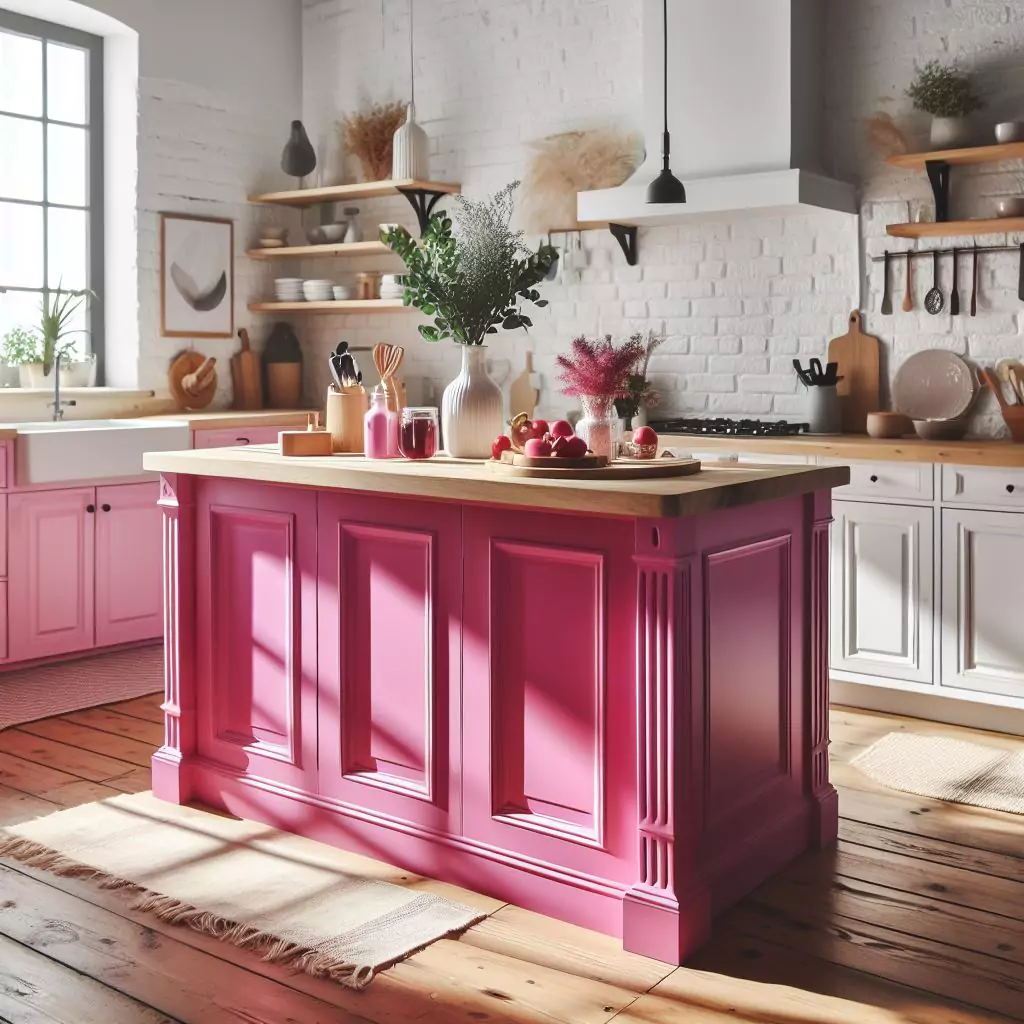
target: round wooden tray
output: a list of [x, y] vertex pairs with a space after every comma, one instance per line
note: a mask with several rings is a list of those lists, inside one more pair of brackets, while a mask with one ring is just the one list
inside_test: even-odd
[[701, 461], [692, 459], [666, 458], [647, 460], [620, 460], [610, 463], [603, 457], [591, 456], [578, 460], [567, 460], [550, 457], [544, 458], [530, 458], [524, 455], [506, 452], [500, 462], [491, 459], [486, 463], [493, 471], [517, 477], [549, 479], [633, 479], [650, 479], [680, 477], [696, 474], [701, 470]]

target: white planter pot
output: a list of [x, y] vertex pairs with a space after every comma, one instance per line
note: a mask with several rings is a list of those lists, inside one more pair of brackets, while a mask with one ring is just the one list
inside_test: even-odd
[[972, 140], [972, 129], [970, 120], [966, 117], [953, 117], [949, 118], [933, 117], [931, 124], [930, 137], [930, 142], [933, 149], [945, 149], [966, 147], [970, 145]]
[[83, 360], [67, 363], [62, 366], [62, 386], [71, 387], [94, 387], [96, 382], [96, 360]]
[[15, 388], [20, 387], [20, 367], [16, 366], [9, 366], [4, 364], [0, 364], [0, 388]]
[[492, 441], [503, 431], [503, 401], [501, 389], [490, 377], [486, 368], [486, 347], [462, 345], [462, 367], [460, 373], [445, 389], [442, 401], [442, 430], [444, 447], [449, 455], [458, 458], [490, 458]]
[[44, 374], [43, 362], [24, 364], [19, 367], [19, 373], [20, 387], [27, 389], [53, 389], [52, 365], [50, 374]]

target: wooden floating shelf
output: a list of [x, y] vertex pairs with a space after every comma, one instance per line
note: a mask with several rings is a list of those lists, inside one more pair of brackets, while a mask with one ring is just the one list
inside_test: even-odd
[[907, 169], [925, 169], [928, 162], [940, 162], [952, 165], [969, 165], [1017, 159], [1024, 159], [1024, 141], [965, 148], [895, 155], [887, 158], [886, 163], [892, 166]]
[[1024, 232], [1024, 218], [994, 218], [957, 221], [892, 224], [887, 226], [887, 233], [891, 236], [905, 238], [925, 238], [1001, 234], [1016, 232]]
[[359, 183], [318, 188], [272, 192], [250, 196], [248, 202], [296, 207], [306, 207], [338, 201], [376, 198], [400, 194], [404, 191], [449, 194], [461, 193], [461, 184], [432, 182], [411, 179]]
[[382, 242], [376, 241], [363, 241], [365, 242], [291, 246], [252, 249], [247, 252], [248, 258], [264, 260], [282, 258], [352, 257], [378, 255], [395, 255], [389, 247]]
[[251, 312], [260, 313], [291, 312], [317, 314], [369, 314], [414, 311], [414, 307], [404, 305], [402, 299], [362, 299], [354, 300], [311, 302], [277, 302], [271, 301], [250, 303], [248, 308]]

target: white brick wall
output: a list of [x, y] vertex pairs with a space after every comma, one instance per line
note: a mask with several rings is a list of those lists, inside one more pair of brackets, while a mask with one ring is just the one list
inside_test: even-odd
[[[537, 327], [528, 335], [502, 333], [492, 343], [492, 358], [511, 360], [516, 374], [529, 348], [544, 382], [541, 409], [550, 416], [569, 406], [554, 383], [554, 358], [576, 334], [665, 328], [670, 339], [651, 363], [666, 412], [800, 418], [804, 402], [790, 364], [794, 356], [823, 355], [827, 339], [844, 331], [849, 310], [863, 302], [869, 330], [883, 339], [890, 374], [913, 351], [942, 345], [984, 362], [1004, 354], [1024, 355], [1014, 256], [985, 258], [978, 318], [931, 317], [922, 312], [880, 317], [881, 278], [860, 255], [905, 248], [906, 242], [885, 240], [884, 227], [931, 197], [925, 176], [890, 171], [866, 153], [860, 120], [881, 108], [925, 135], [927, 126], [903, 94], [918, 61], [963, 52], [991, 103], [985, 122], [1020, 116], [1021, 47], [1024, 42], [1024, 9], [993, 0], [948, 5], [921, 0], [822, 0], [828, 3], [827, 159], [835, 176], [862, 182], [864, 199], [861, 231], [809, 216], [760, 218], [642, 230], [639, 267], [627, 268], [613, 240], [603, 232], [582, 236], [591, 264], [574, 280], [546, 286], [550, 307], [534, 317]], [[465, 193], [478, 197], [525, 173], [528, 141], [568, 128], [610, 123], [637, 128], [641, 122], [640, 0], [417, 0], [417, 111], [431, 138], [433, 177], [462, 181]], [[304, 114], [314, 139], [330, 139], [334, 119], [366, 101], [406, 98], [407, 0], [304, 0]], [[357, 345], [389, 340], [407, 345], [406, 377], [424, 377], [426, 399], [435, 401], [459, 362], [455, 345], [431, 346], [417, 338], [412, 316], [362, 319], [307, 318], [296, 321], [312, 355], [311, 389], [318, 394], [325, 388], [327, 347], [343, 337]], [[982, 215], [996, 196], [1016, 189], [1016, 177], [999, 167], [962, 173], [956, 201], [963, 216]], [[409, 219], [403, 205], [367, 204], [363, 208], [368, 234], [377, 220]], [[978, 430], [998, 430], [998, 417], [987, 400], [979, 402]], [[930, 284], [930, 267], [918, 261], [918, 306]], [[353, 268], [339, 263], [327, 271], [340, 277]]]

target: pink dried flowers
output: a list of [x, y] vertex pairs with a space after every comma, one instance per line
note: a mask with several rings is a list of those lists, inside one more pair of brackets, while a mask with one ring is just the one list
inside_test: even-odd
[[645, 347], [640, 335], [634, 335], [620, 347], [616, 347], [609, 334], [600, 340], [591, 340], [582, 335], [573, 340], [570, 355], [558, 355], [556, 362], [560, 369], [559, 380], [564, 394], [570, 397], [589, 396], [604, 396], [619, 398], [628, 396], [628, 377], [645, 353]]

